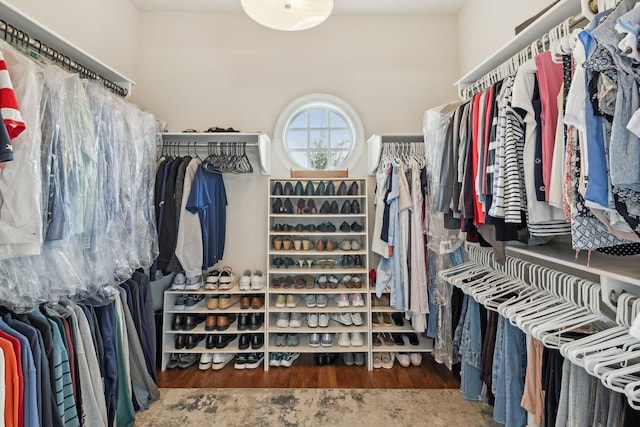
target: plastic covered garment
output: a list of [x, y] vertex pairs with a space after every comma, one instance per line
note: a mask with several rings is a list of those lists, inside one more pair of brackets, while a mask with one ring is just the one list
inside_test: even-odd
[[[155, 149], [155, 121], [153, 117], [105, 90], [99, 83], [81, 80], [78, 75], [69, 73], [56, 66], [37, 63], [23, 56], [8, 45], [1, 43], [0, 48], [5, 56], [26, 125], [25, 133], [15, 140], [16, 159], [0, 170], [0, 276], [0, 299], [3, 305], [18, 311], [29, 310], [37, 304], [70, 297], [93, 297], [110, 294], [103, 289], [117, 281], [127, 280], [137, 268], [149, 266], [158, 253], [158, 247], [152, 211]], [[37, 226], [30, 241], [17, 242], [18, 232], [10, 238], [2, 235], [3, 225], [12, 219], [11, 214], [18, 218], [33, 218]], [[29, 230], [28, 224], [12, 224], [19, 230]], [[18, 181], [19, 198], [12, 194]]]

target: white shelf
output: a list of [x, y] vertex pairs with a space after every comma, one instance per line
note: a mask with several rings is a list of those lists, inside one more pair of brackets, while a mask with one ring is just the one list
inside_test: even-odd
[[33, 39], [37, 39], [41, 42], [65, 55], [75, 62], [78, 63], [127, 90], [129, 95], [131, 92], [131, 88], [134, 83], [131, 79], [120, 73], [57, 34], [15, 7], [10, 5], [5, 2], [0, 2], [0, 18], [9, 24], [26, 33]]
[[246, 142], [248, 148], [253, 147], [257, 147], [259, 154], [261, 175], [269, 175], [271, 171], [271, 140], [267, 134], [259, 132], [166, 132], [160, 134], [162, 142], [189, 143], [194, 143], [193, 150], [208, 150], [208, 143], [220, 143], [224, 142], [239, 143]]
[[275, 336], [271, 336], [269, 342], [270, 352], [287, 352], [310, 353], [336, 353], [340, 352], [345, 353], [368, 353], [368, 348], [369, 344], [365, 335], [363, 338], [364, 345], [360, 346], [338, 346], [338, 339], [335, 334], [332, 341], [332, 346], [328, 347], [321, 346], [315, 347], [309, 346], [309, 338], [307, 334], [301, 334], [299, 337], [301, 343], [297, 346], [275, 346]]
[[380, 161], [382, 150], [383, 143], [424, 143], [424, 135], [412, 134], [373, 134], [367, 141], [367, 170], [370, 175], [374, 175], [378, 167]]
[[561, 0], [536, 20], [528, 26], [496, 52], [461, 78], [455, 84], [460, 95], [461, 90], [471, 85], [488, 73], [496, 68], [541, 37], [546, 33], [569, 18], [580, 13], [582, 8], [580, 0]]
[[396, 345], [388, 345], [384, 344], [380, 346], [372, 346], [372, 351], [375, 352], [393, 352], [391, 353], [402, 352], [412, 353], [433, 352], [433, 339], [424, 338], [418, 334], [419, 345], [411, 345], [406, 337], [402, 336], [405, 343], [406, 344], [402, 346]]

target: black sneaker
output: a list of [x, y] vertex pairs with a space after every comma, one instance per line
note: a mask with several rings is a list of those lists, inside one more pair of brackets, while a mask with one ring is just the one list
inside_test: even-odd
[[178, 367], [181, 369], [186, 369], [194, 365], [199, 362], [199, 354], [197, 353], [187, 353], [185, 354], [181, 354], [179, 357]]
[[258, 367], [262, 362], [264, 358], [264, 354], [262, 353], [252, 353], [248, 355], [245, 366], [246, 369], [254, 369]]
[[234, 366], [235, 369], [245, 369], [247, 361], [247, 355], [245, 354], [238, 354], [235, 361]]
[[179, 365], [179, 355], [175, 353], [171, 353], [170, 356], [168, 363], [167, 361], [166, 369], [174, 369], [178, 367]]

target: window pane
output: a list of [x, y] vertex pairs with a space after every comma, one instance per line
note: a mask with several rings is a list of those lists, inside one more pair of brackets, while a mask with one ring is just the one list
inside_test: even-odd
[[293, 119], [289, 128], [307, 128], [307, 112], [304, 111], [300, 113]]
[[291, 151], [290, 154], [295, 162], [303, 168], [304, 168], [308, 169], [313, 167], [309, 164], [307, 151]]
[[330, 160], [330, 168], [336, 168], [340, 166], [346, 159], [348, 154], [348, 151], [334, 151], [331, 153]]
[[337, 113], [331, 111], [330, 115], [331, 123], [331, 127], [334, 128], [347, 128], [348, 126], [344, 119]]
[[310, 130], [310, 148], [314, 149], [323, 148], [325, 149], [329, 147], [328, 134], [328, 130]]
[[331, 147], [335, 149], [335, 148], [350, 149], [351, 145], [351, 135], [349, 131], [345, 130], [335, 130], [331, 129]]
[[328, 126], [328, 115], [329, 111], [325, 109], [315, 108], [309, 110], [309, 127], [314, 128], [323, 128]]
[[288, 130], [286, 138], [286, 144], [289, 149], [307, 149], [307, 130]]

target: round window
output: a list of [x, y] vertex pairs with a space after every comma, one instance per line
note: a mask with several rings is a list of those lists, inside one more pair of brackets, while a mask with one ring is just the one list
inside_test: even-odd
[[295, 168], [314, 170], [332, 170], [346, 168], [357, 141], [363, 141], [363, 130], [358, 117], [348, 104], [338, 98], [320, 94], [307, 96], [299, 99], [290, 104], [281, 115], [276, 126], [275, 137], [282, 140], [281, 144]]

